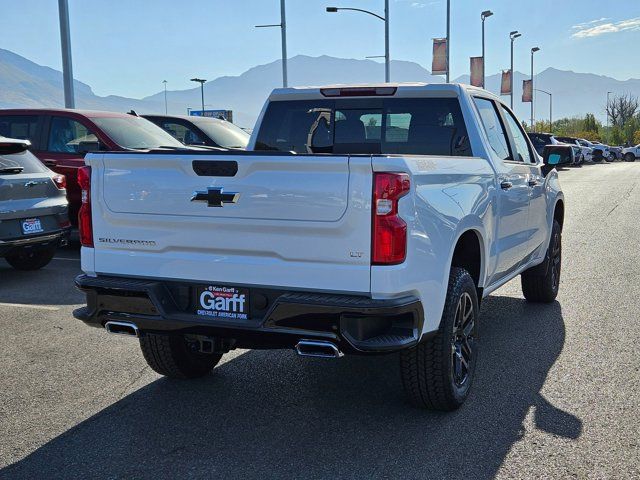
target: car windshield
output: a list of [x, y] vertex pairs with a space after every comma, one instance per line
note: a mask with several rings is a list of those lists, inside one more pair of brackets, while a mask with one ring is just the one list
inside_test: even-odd
[[199, 128], [220, 147], [227, 148], [246, 148], [250, 137], [246, 132], [232, 123], [227, 121], [210, 119], [200, 119], [191, 121]]
[[47, 168], [31, 153], [29, 151], [19, 152], [19, 153], [0, 155], [0, 175], [13, 173], [30, 174], [47, 172]]
[[127, 117], [92, 117], [91, 120], [111, 138], [116, 143], [123, 148], [132, 149], [151, 149], [161, 147], [185, 148], [185, 146], [169, 134], [151, 122], [143, 118], [132, 116]]

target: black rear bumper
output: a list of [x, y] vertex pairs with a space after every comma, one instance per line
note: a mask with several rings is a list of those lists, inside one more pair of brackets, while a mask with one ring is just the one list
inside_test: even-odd
[[70, 233], [70, 228], [63, 228], [61, 229], [47, 232], [42, 234], [30, 236], [25, 236], [0, 240], [0, 257], [6, 256], [16, 249], [36, 249], [47, 248], [55, 246], [64, 246], [68, 244]]
[[74, 310], [74, 316], [91, 326], [102, 327], [108, 321], [124, 321], [134, 323], [141, 332], [158, 332], [202, 335], [231, 340], [236, 348], [293, 348], [301, 339], [330, 341], [345, 353], [383, 353], [396, 351], [416, 345], [423, 326], [423, 309], [420, 301], [413, 296], [387, 300], [376, 300], [362, 296], [307, 293], [265, 288], [251, 288], [251, 305], [252, 317], [246, 320], [203, 317], [195, 314], [192, 302], [195, 285], [190, 283], [103, 276], [93, 277], [81, 275], [75, 279], [76, 286], [87, 295], [87, 306]]

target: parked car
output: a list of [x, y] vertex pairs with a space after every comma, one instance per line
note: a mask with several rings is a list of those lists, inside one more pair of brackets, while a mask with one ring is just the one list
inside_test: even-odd
[[301, 356], [338, 358], [344, 353], [367, 355], [401, 352], [401, 375], [408, 398], [416, 406], [444, 410], [459, 408], [469, 394], [478, 358], [479, 307], [481, 299], [520, 274], [525, 298], [532, 302], [553, 302], [559, 290], [564, 200], [555, 166], [572, 162], [573, 149], [566, 145], [548, 145], [541, 160], [513, 112], [497, 97], [481, 89], [455, 84], [391, 85], [380, 86], [279, 89], [271, 94], [246, 151], [113, 153], [88, 155], [82, 172], [85, 197], [91, 199], [81, 214], [82, 263], [85, 273], [76, 279], [76, 285], [87, 294], [87, 306], [73, 312], [77, 319], [110, 332], [138, 337], [144, 358], [155, 371], [170, 377], [193, 378], [208, 374], [227, 351], [236, 348], [295, 348]]
[[32, 154], [28, 150], [30, 143], [26, 140], [0, 137], [0, 255], [13, 267], [20, 270], [35, 270], [43, 267], [51, 261], [58, 247], [67, 244], [70, 226], [68, 215], [64, 176], [53, 172], [46, 167]]
[[168, 115], [141, 115], [145, 118], [151, 121], [169, 133], [175, 138], [186, 145], [218, 147], [228, 149], [245, 149], [251, 135], [246, 132], [232, 123], [225, 120], [207, 117]]
[[573, 165], [578, 165], [583, 162], [585, 158], [582, 153], [580, 146], [572, 143], [561, 141], [551, 133], [529, 132], [527, 134], [538, 154], [543, 155], [545, 147], [548, 145], [560, 145], [564, 144], [571, 145], [573, 150]]
[[69, 201], [69, 216], [73, 225], [77, 225], [77, 216], [81, 201], [81, 192], [77, 180], [77, 170], [84, 165], [84, 156], [90, 151], [114, 151], [148, 149], [163, 146], [172, 149], [186, 147], [154, 124], [142, 118], [121, 113], [64, 109], [14, 109], [12, 110], [0, 110], [0, 135], [14, 138], [31, 140], [31, 152], [56, 173], [65, 175], [67, 183], [67, 197]]
[[598, 142], [592, 142], [585, 139], [578, 139], [580, 144], [588, 147], [592, 149], [592, 158], [594, 162], [600, 162], [604, 160], [610, 161], [609, 156], [609, 147], [605, 145]]
[[623, 156], [622, 151], [624, 147], [618, 146], [609, 146], [609, 157], [611, 161], [622, 160]]
[[640, 158], [640, 144], [639, 144], [634, 147], [630, 147], [622, 149], [622, 154], [625, 161], [629, 162], [633, 162], [637, 159]]
[[577, 146], [580, 150], [579, 158], [578, 163], [592, 163], [592, 150], [590, 147], [582, 145], [577, 138], [564, 136], [556, 136], [556, 141], [563, 143]]

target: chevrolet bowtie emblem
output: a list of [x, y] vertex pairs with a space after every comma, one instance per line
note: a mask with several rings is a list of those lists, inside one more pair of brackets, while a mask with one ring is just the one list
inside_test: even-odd
[[234, 192], [224, 192], [223, 188], [215, 187], [208, 187], [206, 191], [195, 191], [191, 198], [191, 202], [198, 201], [207, 202], [207, 207], [223, 207], [225, 203], [235, 203], [239, 200], [240, 193]]

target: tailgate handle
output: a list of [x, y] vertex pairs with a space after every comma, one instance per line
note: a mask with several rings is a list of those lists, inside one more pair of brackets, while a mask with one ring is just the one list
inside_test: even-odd
[[192, 167], [195, 173], [199, 176], [229, 177], [235, 176], [238, 170], [238, 165], [236, 161], [223, 161], [201, 160], [194, 160], [192, 163]]

